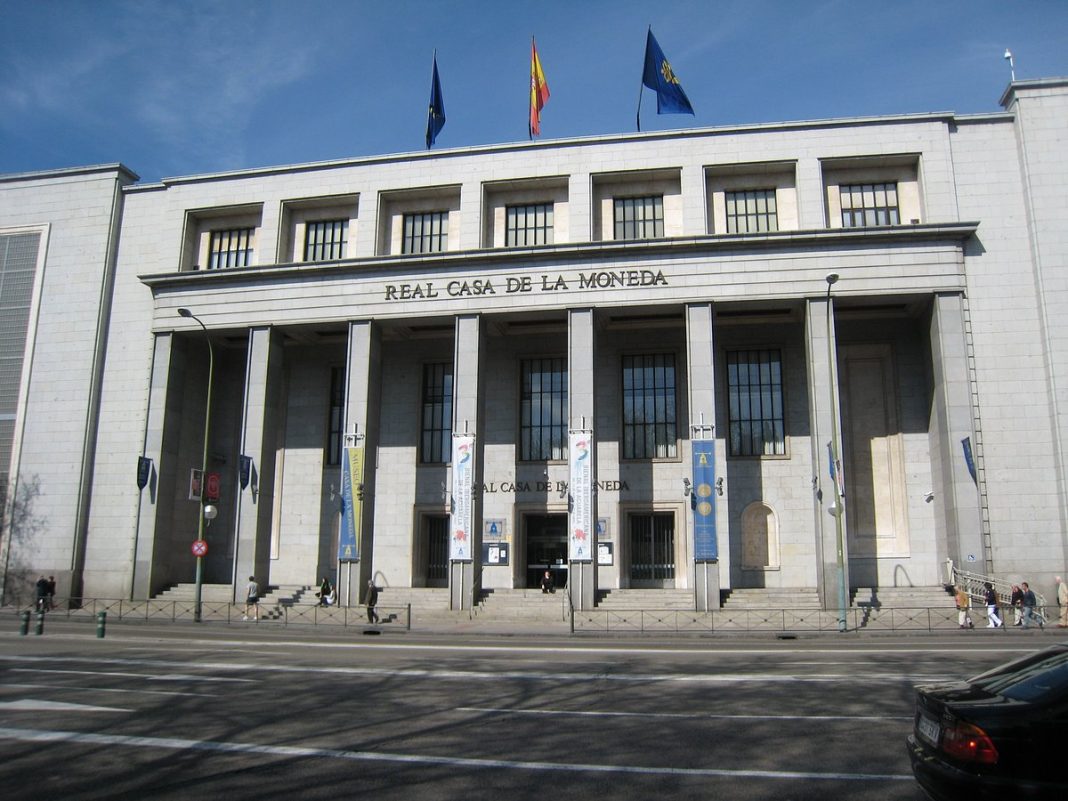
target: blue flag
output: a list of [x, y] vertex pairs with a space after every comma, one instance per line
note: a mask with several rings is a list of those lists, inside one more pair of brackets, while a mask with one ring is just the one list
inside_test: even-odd
[[683, 113], [694, 114], [693, 108], [663, 52], [652, 33], [650, 28], [648, 32], [643, 77], [643, 84], [657, 93], [657, 106], [658, 114], [671, 113]]
[[432, 86], [429, 107], [426, 134], [426, 144], [428, 150], [432, 147], [438, 134], [444, 126], [446, 119], [435, 54], [433, 66]]

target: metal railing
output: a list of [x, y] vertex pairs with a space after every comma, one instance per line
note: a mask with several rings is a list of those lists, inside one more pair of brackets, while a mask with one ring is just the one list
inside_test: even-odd
[[[761, 632], [804, 633], [839, 631], [839, 611], [810, 609], [748, 609], [734, 610], [720, 609], [704, 612], [685, 610], [572, 610], [572, 632], [657, 633], [757, 633]], [[854, 632], [928, 632], [958, 629], [957, 610], [952, 607], [873, 608], [858, 607], [846, 609], [846, 630]]]
[[[985, 604], [986, 591], [985, 587], [986, 583], [990, 583], [997, 594], [1001, 605], [1011, 607], [1012, 582], [998, 578], [960, 570], [956, 567], [950, 558], [946, 562], [948, 582], [954, 586], [963, 588], [971, 598]], [[1042, 610], [1046, 605], [1046, 599], [1041, 593], [1035, 592], [1037, 609]]]
[[[195, 602], [191, 600], [149, 600], [97, 599], [62, 599], [46, 612], [46, 616], [93, 620], [99, 612], [106, 612], [109, 621], [140, 622], [193, 622], [195, 618]], [[326, 607], [317, 604], [295, 605], [268, 605], [260, 604], [259, 624], [352, 627], [368, 625], [366, 606]], [[218, 622], [230, 624], [252, 623], [253, 619], [245, 620], [245, 605], [228, 602], [201, 601], [201, 622]], [[397, 607], [376, 606], [380, 626], [411, 628], [411, 604]], [[16, 612], [37, 610], [35, 605], [27, 605], [16, 608]]]

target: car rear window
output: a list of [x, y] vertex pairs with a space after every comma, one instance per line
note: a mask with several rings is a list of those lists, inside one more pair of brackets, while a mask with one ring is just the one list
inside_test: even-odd
[[1050, 652], [1045, 651], [1008, 664], [973, 678], [970, 682], [990, 692], [1015, 700], [1031, 702], [1051, 701], [1068, 694], [1068, 649]]

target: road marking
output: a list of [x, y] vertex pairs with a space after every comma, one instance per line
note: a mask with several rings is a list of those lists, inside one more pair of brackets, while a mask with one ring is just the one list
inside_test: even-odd
[[672, 713], [609, 711], [585, 711], [541, 709], [501, 708], [457, 707], [456, 711], [465, 712], [518, 715], [574, 716], [585, 717], [623, 717], [689, 719], [762, 720], [805, 721], [867, 721], [871, 722], [894, 721], [913, 721], [913, 716], [865, 715], [775, 715], [698, 713]]
[[878, 774], [831, 772], [652, 767], [598, 764], [535, 762], [341, 750], [337, 749], [135, 736], [12, 728], [0, 728], [0, 738], [35, 743], [72, 743], [79, 744], [262, 755], [284, 758], [321, 758], [466, 768], [522, 770], [552, 772], [581, 772], [704, 777], [746, 778], [786, 780], [886, 782], [891, 781], [914, 781], [912, 774]]
[[[245, 678], [219, 677], [185, 674], [159, 674], [155, 675], [135, 673], [43, 668], [10, 668], [10, 672], [30, 672], [34, 673], [86, 675], [103, 676], [126, 678], [137, 678], [152, 681], [202, 681], [255, 683], [256, 679]], [[95, 660], [100, 661], [138, 664], [137, 660]], [[50, 658], [52, 662], [63, 661], [59, 658]], [[73, 661], [94, 661], [92, 660], [78, 659]], [[149, 666], [153, 663], [143, 663]]]
[[81, 712], [119, 712], [128, 713], [133, 710], [114, 708], [32, 699], [22, 699], [14, 702], [0, 702], [0, 710], [27, 711], [58, 711]]
[[[476, 670], [415, 668], [400, 669], [341, 666], [293, 666], [258, 663], [222, 662], [179, 663], [132, 659], [91, 659], [72, 657], [53, 657], [52, 662], [70, 661], [133, 666], [191, 668], [229, 672], [255, 672], [289, 674], [315, 674], [426, 679], [498, 680], [550, 681], [555, 682], [603, 681], [629, 683], [728, 684], [741, 683], [846, 683], [861, 684], [891, 682], [926, 683], [952, 680], [953, 676], [944, 673], [906, 675], [890, 673], [827, 673], [804, 676], [768, 673], [676, 674], [621, 674], [598, 671], [583, 672], [507, 671], [480, 671]], [[176, 680], [235, 682], [255, 682], [257, 679], [213, 677], [206, 675], [169, 674], [158, 676], [135, 673], [31, 668], [8, 668], [14, 672], [40, 672], [129, 677], [156, 680]], [[20, 657], [0, 657], [0, 660], [20, 659]]]
[[83, 691], [106, 693], [142, 694], [166, 696], [209, 697], [218, 697], [217, 693], [202, 693], [175, 691], [141, 690], [137, 689], [90, 687], [85, 686], [24, 683], [0, 683], [0, 690], [5, 690], [10, 688], [23, 689], [37, 689]]

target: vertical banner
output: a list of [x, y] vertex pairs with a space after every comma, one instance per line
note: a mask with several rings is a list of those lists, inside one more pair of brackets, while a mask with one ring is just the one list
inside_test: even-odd
[[359, 488], [363, 484], [364, 461], [364, 447], [361, 445], [345, 447], [342, 462], [342, 517], [338, 548], [338, 560], [342, 562], [359, 561], [358, 530], [362, 515], [362, 497]]
[[718, 561], [718, 549], [714, 495], [715, 475], [715, 441], [711, 439], [691, 440], [692, 452], [692, 489], [691, 504], [694, 514], [694, 544], [695, 560], [699, 562]]
[[450, 523], [450, 550], [449, 557], [451, 561], [472, 561], [473, 492], [474, 436], [466, 435], [453, 435], [452, 464], [453, 468], [452, 496], [453, 504]]
[[977, 475], [974, 460], [970, 436], [962, 439], [961, 441], [967, 468], [973, 481], [977, 486]]
[[592, 561], [594, 528], [593, 511], [592, 431], [570, 431], [569, 436], [571, 509], [569, 519], [569, 561]]

